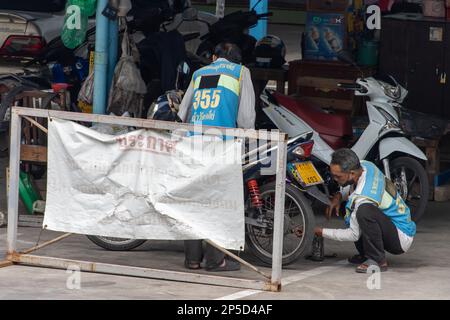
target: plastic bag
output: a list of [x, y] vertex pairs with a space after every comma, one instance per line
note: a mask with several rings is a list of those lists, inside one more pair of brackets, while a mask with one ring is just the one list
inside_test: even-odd
[[78, 96], [78, 101], [81, 101], [89, 105], [93, 105], [94, 82], [94, 72], [91, 72], [88, 77], [87, 77], [83, 83]]
[[84, 42], [86, 33], [88, 28], [88, 20], [89, 14], [92, 10], [92, 5], [96, 6], [95, 3], [91, 4], [92, 0], [86, 1], [75, 0], [67, 1], [63, 29], [61, 35], [61, 39], [64, 45], [68, 48], [73, 49], [79, 46]]
[[127, 30], [125, 30], [122, 42], [122, 55], [116, 66], [112, 84], [109, 94], [108, 106], [107, 111], [120, 115], [128, 111], [133, 117], [141, 117], [142, 113], [144, 96], [147, 91], [145, 83], [142, 78], [140, 71], [135, 62], [135, 55], [134, 44], [128, 35]]

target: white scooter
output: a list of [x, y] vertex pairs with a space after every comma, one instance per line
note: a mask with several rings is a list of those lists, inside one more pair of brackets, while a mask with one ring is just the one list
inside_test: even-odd
[[[366, 96], [371, 100], [367, 102], [369, 124], [357, 141], [352, 145], [351, 139], [353, 134], [351, 123], [349, 117], [341, 115], [327, 113], [319, 107], [300, 99], [296, 99], [277, 92], [266, 90], [261, 96], [263, 111], [278, 129], [293, 137], [305, 132], [313, 131], [314, 147], [312, 153], [315, 158], [327, 165], [330, 163], [332, 154], [336, 149], [344, 147], [351, 147], [359, 157], [373, 162], [379, 166], [384, 172], [396, 185], [400, 193], [407, 203], [411, 210], [412, 219], [417, 222], [423, 215], [427, 206], [429, 188], [427, 174], [420, 161], [426, 162], [427, 158], [424, 153], [406, 137], [400, 126], [399, 114], [396, 109], [402, 109], [401, 105], [408, 92], [391, 77], [392, 84], [371, 78], [358, 78], [355, 83], [342, 83], [338, 85], [341, 89], [353, 90], [356, 96]], [[327, 176], [323, 172], [322, 176]]]

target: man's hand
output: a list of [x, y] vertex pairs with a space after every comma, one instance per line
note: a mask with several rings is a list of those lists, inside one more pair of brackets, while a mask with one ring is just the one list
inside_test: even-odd
[[333, 212], [334, 211], [336, 212], [336, 216], [339, 216], [339, 213], [340, 205], [342, 201], [342, 194], [339, 192], [338, 192], [331, 198], [330, 205], [326, 210], [325, 215], [328, 220], [330, 219]]
[[323, 229], [324, 228], [319, 227], [315, 227], [314, 230], [315, 235], [319, 237], [322, 237]]

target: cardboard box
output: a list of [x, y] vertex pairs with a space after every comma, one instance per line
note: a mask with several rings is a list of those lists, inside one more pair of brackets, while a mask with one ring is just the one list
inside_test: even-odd
[[316, 60], [337, 61], [337, 54], [341, 51], [346, 49], [347, 43], [347, 29], [345, 13], [334, 13], [312, 12], [308, 12], [306, 22], [304, 39], [303, 58], [309, 60]]
[[346, 11], [349, 6], [351, 5], [352, 1], [353, 0], [308, 0], [307, 3], [307, 11], [313, 11], [318, 12], [316, 11], [333, 12], [341, 12]]

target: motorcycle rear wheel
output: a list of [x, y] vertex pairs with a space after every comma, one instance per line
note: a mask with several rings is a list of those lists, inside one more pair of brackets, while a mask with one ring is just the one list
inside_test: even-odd
[[112, 251], [128, 251], [137, 248], [147, 241], [146, 240], [134, 239], [128, 239], [109, 237], [95, 236], [91, 235], [87, 235], [87, 238], [97, 245], [105, 249]]
[[[284, 225], [283, 240], [282, 264], [287, 265], [292, 263], [300, 257], [310, 253], [312, 241], [314, 236], [315, 218], [311, 206], [308, 201], [298, 189], [288, 184], [286, 185], [285, 200]], [[273, 228], [262, 228], [246, 224], [246, 245], [252, 254], [265, 265], [272, 265], [272, 244]], [[274, 214], [275, 184], [276, 183], [272, 182], [265, 185], [261, 186], [260, 190], [263, 203], [263, 213], [266, 219], [273, 222]], [[302, 228], [303, 233], [300, 238], [292, 232], [293, 228]]]

